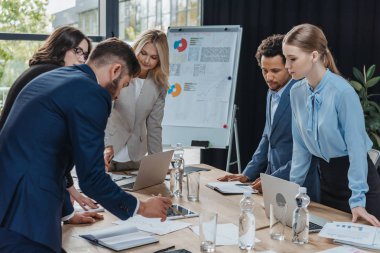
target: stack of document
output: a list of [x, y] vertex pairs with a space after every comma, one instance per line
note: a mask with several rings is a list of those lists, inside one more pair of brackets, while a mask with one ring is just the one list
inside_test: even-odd
[[325, 237], [333, 239], [335, 243], [344, 244], [355, 246], [363, 248], [373, 249], [380, 250], [380, 228], [375, 227], [371, 226], [354, 223], [348, 222], [334, 222], [330, 223], [326, 223], [323, 228], [319, 234], [319, 236]]
[[108, 228], [92, 231], [87, 234], [82, 234], [79, 236], [97, 245], [99, 245], [118, 251], [127, 249], [139, 246], [153, 243], [158, 242], [158, 239], [150, 234], [139, 230], [135, 227], [131, 226], [125, 226], [122, 225], [118, 226], [113, 226]]

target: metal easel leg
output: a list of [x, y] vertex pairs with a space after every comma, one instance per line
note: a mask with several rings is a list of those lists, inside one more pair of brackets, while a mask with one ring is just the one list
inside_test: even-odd
[[241, 169], [240, 152], [239, 146], [238, 131], [237, 124], [237, 120], [235, 117], [234, 124], [234, 128], [235, 140], [236, 152], [237, 162], [236, 160], [238, 167], [238, 173], [241, 174]]
[[[236, 117], [236, 113], [237, 109], [238, 109], [236, 105], [234, 105], [233, 110], [232, 121], [233, 119], [233, 124], [230, 129], [230, 137], [228, 149], [227, 163], [226, 166], [226, 172], [230, 172], [230, 166], [236, 164], [237, 162], [238, 167], [238, 171], [239, 175], [241, 172], [240, 153], [238, 137], [237, 121]], [[234, 137], [235, 137], [235, 144], [237, 160], [233, 162], [230, 162], [233, 145], [232, 145]]]

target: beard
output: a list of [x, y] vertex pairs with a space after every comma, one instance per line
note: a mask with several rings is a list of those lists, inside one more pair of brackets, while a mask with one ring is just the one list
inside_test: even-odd
[[117, 77], [119, 78], [113, 80], [105, 86], [105, 87], [110, 94], [112, 98], [112, 100], [115, 100], [119, 94], [117, 94], [119, 90], [119, 86], [118, 88], [121, 78], [121, 76]]

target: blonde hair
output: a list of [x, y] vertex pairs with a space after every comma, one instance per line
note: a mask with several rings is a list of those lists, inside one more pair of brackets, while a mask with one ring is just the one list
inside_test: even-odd
[[316, 51], [321, 55], [321, 59], [325, 67], [330, 69], [333, 73], [341, 75], [336, 65], [332, 54], [328, 48], [328, 43], [326, 38], [322, 30], [316, 26], [309, 24], [302, 24], [292, 28], [284, 37], [283, 44], [295, 46], [307, 52], [311, 52]]
[[165, 33], [159, 30], [151, 29], [146, 31], [139, 35], [133, 46], [136, 56], [140, 53], [143, 47], [148, 43], [152, 43], [155, 47], [158, 53], [158, 57], [159, 59], [156, 67], [149, 71], [152, 71], [153, 80], [158, 84], [166, 89], [167, 88], [169, 73], [169, 49], [168, 44], [167, 37]]

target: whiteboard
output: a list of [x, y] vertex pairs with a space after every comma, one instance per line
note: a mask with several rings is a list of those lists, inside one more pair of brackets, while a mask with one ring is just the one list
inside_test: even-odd
[[179, 142], [185, 145], [191, 145], [192, 140], [209, 141], [210, 147], [223, 148], [228, 146], [233, 125], [233, 110], [242, 32], [241, 26], [201, 26], [199, 27], [172, 27], [168, 29], [168, 37], [170, 61], [170, 70], [169, 85], [165, 102], [164, 117], [162, 125], [163, 129], [163, 145], [172, 145]]

